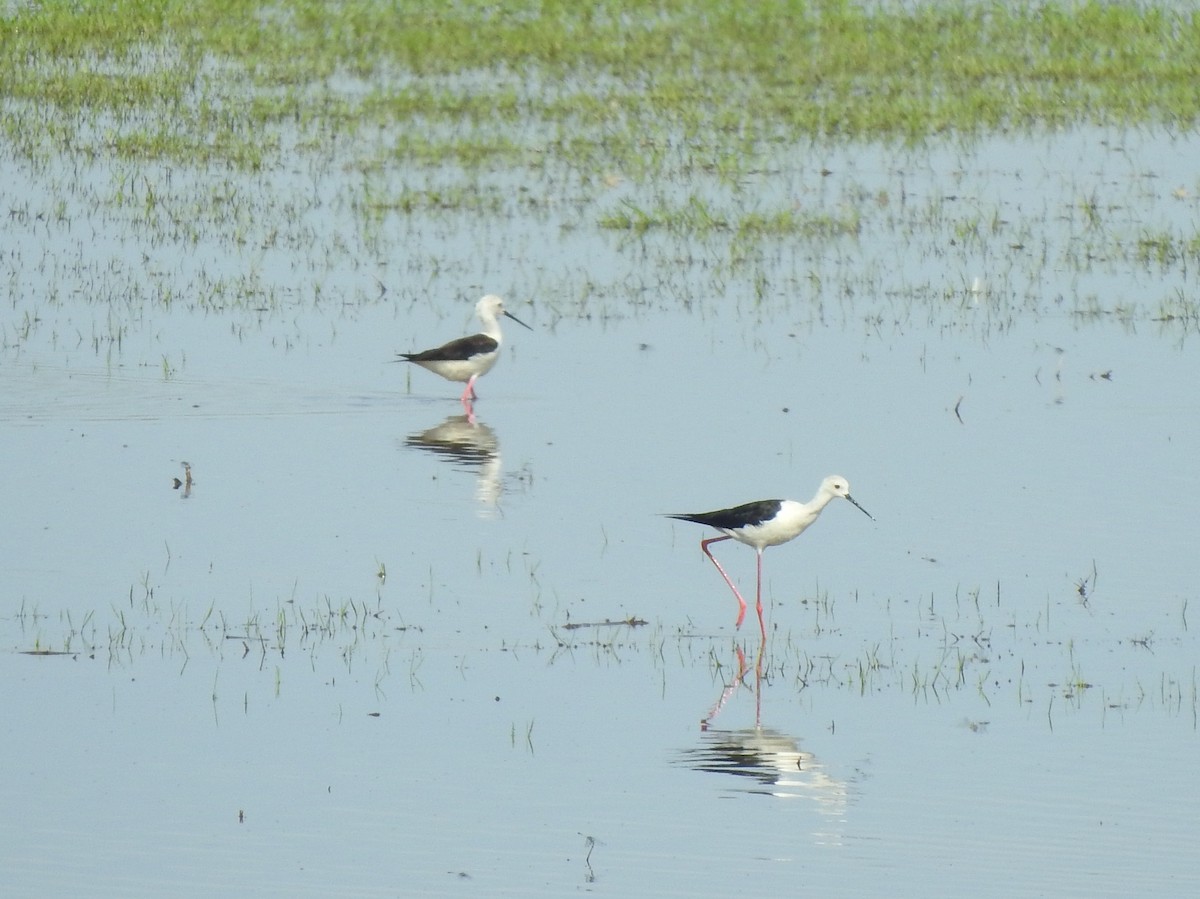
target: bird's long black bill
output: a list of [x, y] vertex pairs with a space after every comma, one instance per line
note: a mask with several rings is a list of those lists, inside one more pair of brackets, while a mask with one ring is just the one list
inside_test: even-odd
[[512, 320], [518, 324], [532, 331], [532, 327], [528, 325], [509, 312], [505, 310], [502, 314], [506, 317]]
[[874, 521], [875, 521], [872, 515], [855, 500], [849, 494], [845, 494], [845, 498], [861, 511], [869, 518]]

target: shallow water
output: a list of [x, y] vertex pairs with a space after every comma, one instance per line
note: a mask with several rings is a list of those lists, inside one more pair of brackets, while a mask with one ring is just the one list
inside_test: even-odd
[[[615, 195], [473, 224], [451, 215], [385, 221], [374, 236], [347, 229], [343, 205], [306, 220], [311, 240], [246, 251], [214, 233], [190, 249], [162, 225], [69, 196], [67, 220], [37, 217], [54, 192], [53, 173], [22, 170], [30, 214], [2, 220], [10, 272], [2, 328], [0, 539], [8, 575], [0, 619], [0, 671], [6, 683], [2, 863], [10, 895], [211, 895], [215, 890], [287, 895], [505, 894], [724, 895], [742, 886], [773, 893], [920, 893], [1107, 895], [1196, 893], [1196, 679], [1194, 511], [1200, 426], [1195, 320], [1156, 321], [1175, 291], [1195, 301], [1190, 267], [1137, 264], [1118, 252], [1138, 230], [1195, 228], [1194, 139], [1090, 132], [908, 155], [867, 148], [827, 151], [834, 176], [784, 169], [784, 189], [822, 210], [857, 201], [876, 207], [857, 238], [779, 240], [742, 265], [719, 236], [692, 245], [661, 233], [626, 239], [588, 223]], [[736, 602], [697, 547], [704, 529], [659, 517], [776, 495], [807, 500], [823, 475], [844, 474], [876, 523], [838, 502], [800, 540], [765, 554], [768, 639], [733, 627]], [[535, 331], [509, 329], [504, 359], [480, 384], [474, 428], [462, 419], [457, 386], [389, 362], [393, 355], [463, 333], [477, 293], [497, 290]], [[263, 228], [297, 229], [277, 188], [260, 182]], [[724, 542], [715, 549], [734, 578], [752, 590], [753, 552]], [[1098, 231], [1078, 218], [1081, 195], [1111, 211]], [[196, 479], [189, 492], [171, 486], [186, 460]]]

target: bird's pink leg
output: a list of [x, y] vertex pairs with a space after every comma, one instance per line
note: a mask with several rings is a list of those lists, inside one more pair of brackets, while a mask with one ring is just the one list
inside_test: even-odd
[[765, 623], [763, 617], [763, 607], [761, 595], [762, 589], [762, 550], [757, 550], [757, 589], [756, 610], [760, 624], [760, 628], [764, 642], [766, 638]]
[[460, 400], [466, 405], [470, 401], [478, 398], [474, 389], [474, 385], [477, 379], [478, 375], [472, 375], [469, 379]]
[[477, 398], [473, 386], [477, 376], [472, 376], [468, 381], [467, 385], [460, 399], [470, 424], [474, 425], [476, 421], [473, 409], [473, 400]]
[[711, 560], [727, 584], [733, 592], [739, 603], [739, 612], [735, 627], [740, 628], [747, 608], [747, 604], [726, 572], [712, 554], [708, 547], [714, 543], [730, 539], [727, 535], [700, 541], [702, 550]]

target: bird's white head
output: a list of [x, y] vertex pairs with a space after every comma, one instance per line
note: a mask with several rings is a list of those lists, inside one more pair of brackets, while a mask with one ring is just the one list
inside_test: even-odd
[[497, 295], [490, 294], [483, 296], [476, 304], [476, 314], [485, 325], [489, 325], [497, 320], [497, 316], [504, 316], [528, 329], [533, 330], [528, 325], [506, 310], [503, 299]]
[[831, 475], [824, 478], [820, 487], [820, 492], [842, 497], [849, 495], [850, 489], [849, 484], [847, 479], [838, 475]]
[[482, 297], [476, 304], [476, 314], [481, 317], [494, 317], [504, 313], [504, 302], [502, 298], [496, 295], [489, 294]]
[[818, 491], [818, 495], [824, 495], [830, 497], [842, 497], [850, 502], [870, 518], [875, 519], [851, 496], [848, 480], [838, 475], [831, 475], [824, 478]]

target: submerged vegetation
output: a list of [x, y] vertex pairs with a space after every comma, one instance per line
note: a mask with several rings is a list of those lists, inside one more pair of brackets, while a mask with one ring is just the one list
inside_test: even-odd
[[[1051, 603], [1004, 609], [998, 584], [993, 598], [982, 599], [979, 587], [947, 597], [923, 596], [915, 632], [902, 634], [894, 619], [883, 642], [865, 639], [838, 623], [838, 601], [823, 593], [792, 608], [787, 625], [772, 624], [770, 635], [728, 654], [728, 637], [697, 633], [691, 626], [668, 629], [632, 615], [626, 619], [548, 624], [545, 634], [527, 640], [497, 624], [483, 628], [491, 635], [481, 642], [437, 636], [437, 649], [428, 653], [423, 628], [377, 595], [367, 599], [287, 598], [235, 618], [212, 602], [205, 608], [160, 599], [149, 572], [103, 615], [90, 610], [75, 621], [68, 610], [52, 615], [25, 601], [3, 622], [23, 643], [22, 655], [100, 663], [110, 670], [133, 671], [160, 664], [182, 676], [193, 662], [220, 680], [225, 665], [246, 683], [245, 692], [225, 698], [212, 689], [213, 709], [230, 699], [241, 712], [290, 690], [346, 678], [351, 694], [384, 702], [392, 691], [424, 691], [423, 669], [431, 681], [467, 679], [466, 670], [494, 670], [495, 659], [538, 659], [538, 667], [571, 666], [586, 658], [601, 666], [638, 662], [661, 678], [684, 678], [694, 667], [709, 667], [711, 677], [756, 693], [771, 684], [796, 694], [808, 690], [864, 696], [900, 693], [928, 706], [958, 703], [983, 710], [997, 706], [1035, 708], [1052, 719], [1056, 701], [1077, 712], [1090, 711], [1101, 715], [1157, 710], [1195, 722], [1200, 714], [1200, 694], [1194, 666], [1163, 668], [1157, 683], [1144, 683], [1127, 673], [1140, 667], [1130, 661], [1118, 677], [1102, 667], [1106, 682], [1091, 683], [1080, 656], [1123, 651], [1138, 660], [1156, 638], [1170, 657], [1184, 651], [1186, 630], [1185, 615], [1168, 634], [1121, 639], [1111, 635], [1051, 639]], [[898, 602], [889, 615], [911, 610], [909, 602]]]

